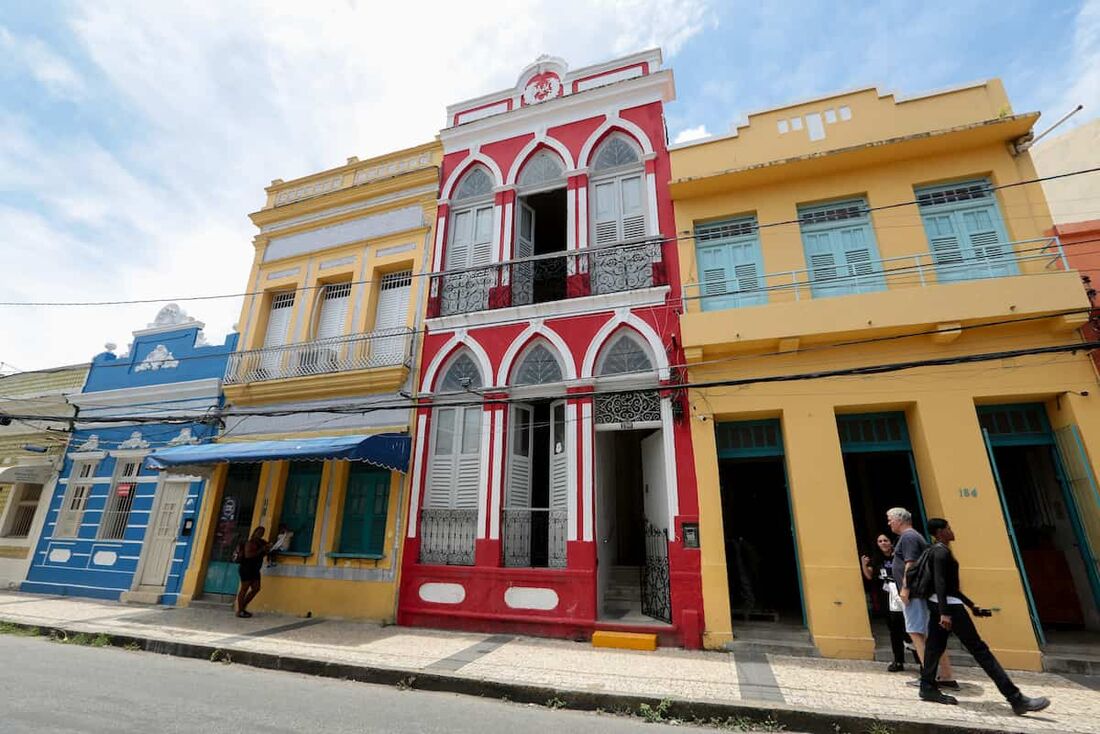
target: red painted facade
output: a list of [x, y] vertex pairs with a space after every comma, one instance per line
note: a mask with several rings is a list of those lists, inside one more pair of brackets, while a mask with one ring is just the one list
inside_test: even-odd
[[[1093, 306], [1089, 324], [1082, 329], [1082, 335], [1089, 341], [1100, 341], [1100, 296], [1096, 295], [1100, 288], [1100, 220], [1089, 220], [1080, 222], [1061, 224], [1054, 227], [1053, 234], [1059, 238], [1070, 267], [1080, 272]], [[1095, 364], [1100, 371], [1100, 351], [1093, 351], [1092, 358]]]
[[[518, 175], [526, 161], [545, 150], [561, 162], [569, 214], [563, 259], [572, 252], [563, 299], [516, 306], [508, 267], [498, 266], [483, 310], [441, 316], [447, 276], [436, 278], [429, 299], [421, 366], [414, 468], [398, 610], [401, 624], [585, 638], [595, 629], [641, 629], [658, 633], [661, 643], [700, 647], [703, 609], [698, 549], [683, 547], [683, 524], [699, 521], [690, 433], [682, 391], [676, 387], [683, 358], [679, 337], [680, 298], [676, 232], [667, 183], [670, 177], [662, 106], [672, 96], [671, 72], [659, 70], [660, 54], [652, 52], [571, 73], [560, 60], [541, 60], [524, 71], [515, 90], [447, 109], [452, 123], [474, 109], [508, 110], [445, 129], [440, 136], [445, 147], [433, 271], [445, 273], [446, 249], [453, 241], [455, 203], [449, 199], [464, 176], [476, 166], [493, 177], [492, 264], [515, 258]], [[593, 404], [627, 384], [661, 396], [661, 422], [649, 420], [649, 437], [660, 435], [665, 465], [661, 479], [671, 496], [654, 494], [653, 509], [643, 509], [668, 526], [667, 553], [671, 623], [620, 622], [605, 615], [601, 603], [600, 559], [610, 552], [600, 548], [601, 484], [598, 430], [608, 437], [618, 428], [604, 422], [597, 430]], [[504, 524], [500, 516], [509, 469], [509, 404], [516, 400], [512, 373], [528, 346], [537, 341], [555, 353], [564, 375], [554, 397], [565, 400], [569, 506], [564, 568], [504, 566]], [[426, 508], [435, 394], [450, 362], [459, 354], [467, 354], [481, 371], [483, 448], [473, 566], [422, 562], [421, 509]], [[585, 253], [591, 246], [593, 201], [589, 168], [603, 141], [619, 135], [640, 153], [637, 168], [645, 183], [647, 237], [657, 245], [642, 287], [595, 295]], [[605, 349], [626, 330], [645, 348], [654, 367], [652, 373], [606, 379], [595, 373]]]

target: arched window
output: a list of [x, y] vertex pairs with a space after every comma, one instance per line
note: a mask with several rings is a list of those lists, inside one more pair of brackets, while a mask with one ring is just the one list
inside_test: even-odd
[[476, 166], [464, 175], [456, 188], [452, 198], [457, 201], [487, 196], [492, 193], [493, 185], [491, 176], [482, 166]]
[[512, 385], [533, 385], [562, 382], [563, 378], [560, 364], [551, 352], [545, 345], [539, 343], [527, 350], [515, 371]]
[[599, 361], [596, 371], [596, 376], [605, 376], [654, 371], [654, 366], [648, 350], [637, 338], [627, 331], [622, 331], [605, 349]]
[[592, 244], [597, 247], [628, 241], [642, 239], [647, 235], [646, 216], [645, 176], [640, 153], [635, 144], [622, 135], [616, 134], [606, 139], [596, 151], [591, 168], [592, 214]]
[[[472, 565], [474, 561], [474, 539], [476, 535], [479, 490], [481, 485], [481, 455], [483, 408], [479, 405], [444, 405], [434, 408], [432, 419], [432, 436], [423, 513], [420, 518], [421, 536], [421, 561], [425, 563], [441, 563], [455, 565]], [[459, 391], [483, 386], [481, 373], [468, 354], [460, 354], [449, 365], [440, 383], [440, 392]]]
[[479, 388], [483, 386], [479, 369], [468, 354], [463, 353], [453, 360], [444, 375], [437, 392], [460, 392]]
[[521, 187], [529, 187], [542, 186], [560, 182], [564, 183], [564, 168], [558, 156], [543, 150], [531, 158], [524, 166], [518, 178], [518, 182]]

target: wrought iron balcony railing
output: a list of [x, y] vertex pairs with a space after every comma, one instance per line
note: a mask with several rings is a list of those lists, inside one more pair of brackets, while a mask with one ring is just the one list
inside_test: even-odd
[[457, 270], [451, 270], [432, 277], [428, 309], [429, 318], [633, 290], [668, 284], [660, 240], [648, 240], [639, 243], [548, 254]]
[[477, 529], [477, 509], [423, 509], [420, 514], [420, 562], [424, 564], [459, 565], [473, 565], [475, 557], [475, 541]]
[[685, 298], [700, 300], [704, 311], [870, 292], [907, 287], [925, 287], [940, 284], [1069, 270], [1063, 249], [1057, 237], [996, 244], [969, 252], [955, 248], [877, 260], [863, 259], [844, 262], [832, 260], [807, 269], [758, 274], [755, 264], [736, 265], [733, 273], [684, 285]]
[[503, 512], [504, 538], [504, 565], [510, 567], [541, 567], [562, 568], [566, 567], [566, 543], [568, 524], [567, 511], [547, 508], [505, 508]]
[[238, 352], [230, 355], [224, 379], [226, 385], [394, 366], [407, 364], [410, 357], [413, 329], [399, 328]]

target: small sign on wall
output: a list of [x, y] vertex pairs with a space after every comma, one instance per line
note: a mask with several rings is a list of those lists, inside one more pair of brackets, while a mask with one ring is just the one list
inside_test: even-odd
[[699, 528], [698, 523], [684, 523], [682, 526], [683, 544], [685, 548], [689, 548], [696, 549], [700, 548]]

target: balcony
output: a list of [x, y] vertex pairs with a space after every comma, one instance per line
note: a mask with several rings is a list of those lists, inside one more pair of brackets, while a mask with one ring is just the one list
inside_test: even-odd
[[634, 244], [547, 254], [447, 272], [432, 277], [427, 317], [432, 318], [631, 291], [667, 285], [660, 240], [650, 240]]
[[474, 565], [475, 541], [477, 530], [477, 509], [423, 509], [420, 514], [420, 532], [421, 540], [419, 561], [423, 564], [456, 565]]
[[[236, 401], [248, 398], [260, 399], [324, 397], [362, 390], [379, 391], [398, 388], [405, 377], [411, 357], [414, 330], [404, 327], [238, 352], [230, 355], [223, 381], [227, 396]], [[345, 375], [346, 379], [336, 380], [332, 375]]]
[[[1070, 270], [1057, 237], [1009, 243], [971, 257], [931, 252], [878, 260], [864, 260], [761, 275], [737, 270], [734, 279], [685, 284], [685, 298], [690, 304], [681, 321], [685, 347], [690, 349], [689, 362], [700, 357], [702, 350], [715, 354], [773, 347], [785, 341], [793, 349], [799, 339], [821, 340], [833, 335], [901, 333], [915, 326], [936, 326], [982, 320], [1059, 313], [1089, 306], [1077, 272]], [[1063, 328], [1075, 328], [1076, 320], [1065, 315]]]

